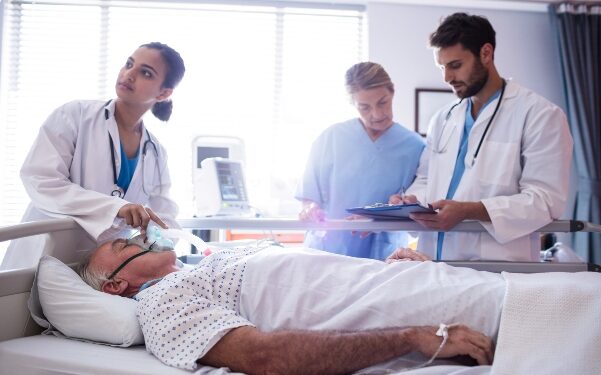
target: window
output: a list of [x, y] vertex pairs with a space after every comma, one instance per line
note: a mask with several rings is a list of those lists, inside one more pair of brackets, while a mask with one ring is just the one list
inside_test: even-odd
[[152, 41], [167, 43], [180, 52], [187, 66], [186, 76], [173, 95], [174, 111], [170, 121], [164, 125], [150, 114], [144, 122], [168, 149], [174, 195], [178, 200], [181, 218], [193, 216], [192, 155], [191, 140], [197, 135], [233, 135], [244, 139], [246, 147], [246, 177], [251, 202], [263, 211], [273, 214], [295, 214], [299, 207], [292, 198], [297, 179], [302, 173], [311, 142], [327, 126], [356, 115], [344, 92], [344, 71], [353, 64], [365, 58], [364, 11], [363, 6], [289, 2], [239, 2], [230, 4], [187, 1], [16, 1], [4, 1], [0, 90], [0, 156], [2, 184], [0, 188], [0, 225], [14, 224], [19, 221], [29, 200], [22, 187], [18, 170], [42, 123], [54, 108], [70, 100], [83, 99], [107, 100], [114, 97], [114, 84], [119, 68], [138, 45]]

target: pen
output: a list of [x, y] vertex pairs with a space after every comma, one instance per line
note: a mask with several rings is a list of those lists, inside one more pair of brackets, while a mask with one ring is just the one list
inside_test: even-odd
[[402, 199], [406, 198], [405, 197], [405, 190], [404, 186], [401, 186], [401, 187], [397, 193], [401, 198]]

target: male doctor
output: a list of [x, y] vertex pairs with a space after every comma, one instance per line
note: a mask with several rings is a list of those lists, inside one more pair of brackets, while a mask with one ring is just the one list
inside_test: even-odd
[[[449, 84], [460, 100], [441, 109], [431, 120], [427, 137], [427, 145], [421, 159], [416, 178], [404, 197], [395, 194], [389, 198], [391, 203], [418, 201], [431, 204], [437, 214], [413, 214], [411, 218], [426, 227], [441, 232], [420, 233], [417, 250], [432, 258], [445, 260], [476, 259], [522, 261], [538, 261], [540, 247], [539, 236], [534, 231], [560, 217], [566, 204], [573, 143], [565, 115], [559, 107], [533, 92], [499, 75], [494, 63], [495, 31], [485, 17], [456, 13], [445, 18], [438, 28], [430, 37], [436, 63], [441, 68], [445, 82]], [[466, 233], [446, 232], [463, 220], [479, 220], [487, 231], [480, 233]]]

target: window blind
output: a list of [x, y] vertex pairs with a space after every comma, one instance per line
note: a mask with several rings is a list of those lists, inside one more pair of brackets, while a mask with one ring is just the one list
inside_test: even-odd
[[42, 123], [54, 108], [70, 100], [87, 99], [107, 100], [115, 97], [114, 84], [119, 70], [129, 55], [141, 44], [156, 40], [168, 44], [180, 52], [187, 66], [186, 76], [173, 94], [174, 110], [171, 120], [165, 124], [148, 115], [144, 122], [167, 148], [173, 183], [173, 195], [179, 203], [182, 217], [193, 216], [192, 151], [191, 140], [197, 135], [233, 135], [242, 138], [246, 145], [246, 174], [250, 200], [263, 211], [280, 214], [297, 210], [292, 196], [313, 140], [326, 126], [355, 115], [344, 92], [344, 71], [365, 56], [364, 10], [362, 6], [276, 1], [216, 2], [180, 1], [14, 1], [3, 1], [2, 62], [0, 72], [0, 150], [1, 175], [0, 226], [19, 222], [28, 201], [17, 172]]

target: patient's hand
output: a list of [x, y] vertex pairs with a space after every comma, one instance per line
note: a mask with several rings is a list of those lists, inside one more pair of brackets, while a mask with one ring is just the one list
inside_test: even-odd
[[[448, 329], [448, 338], [446, 343], [437, 357], [442, 358], [448, 358], [460, 355], [468, 355], [476, 360], [479, 365], [488, 365], [492, 363], [494, 354], [494, 347], [491, 339], [487, 336], [464, 325], [451, 325]], [[416, 332], [415, 343], [417, 350], [427, 357], [431, 357], [438, 350], [443, 338], [435, 335], [438, 327], [415, 327]]]
[[399, 261], [405, 261], [409, 260], [416, 261], [427, 261], [432, 259], [424, 254], [414, 250], [407, 248], [400, 247], [393, 252], [385, 261], [387, 263], [391, 263]]

